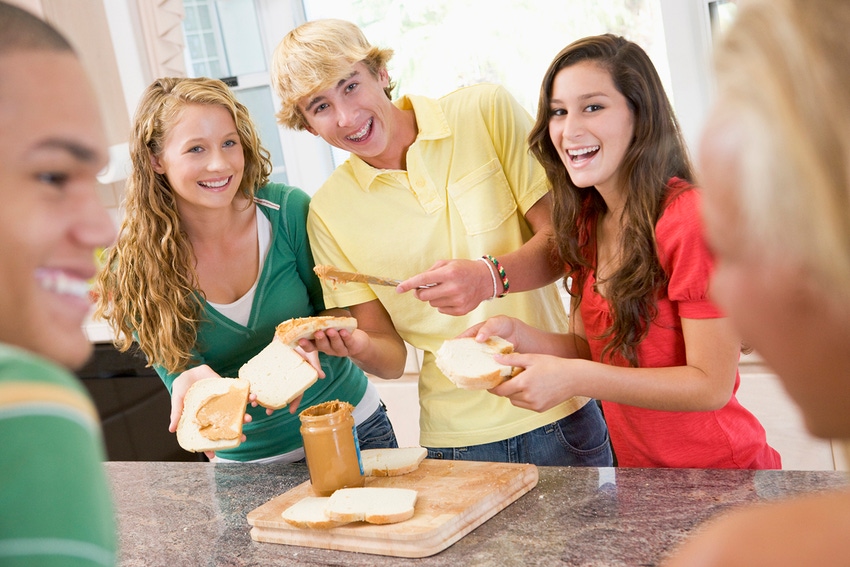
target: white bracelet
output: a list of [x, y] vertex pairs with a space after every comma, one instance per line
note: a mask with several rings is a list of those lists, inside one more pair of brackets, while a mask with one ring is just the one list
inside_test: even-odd
[[494, 270], [494, 268], [489, 260], [485, 257], [481, 257], [476, 259], [478, 261], [483, 261], [487, 265], [492, 279], [493, 287], [493, 293], [492, 297], [487, 300], [495, 299], [498, 294], [497, 279]]

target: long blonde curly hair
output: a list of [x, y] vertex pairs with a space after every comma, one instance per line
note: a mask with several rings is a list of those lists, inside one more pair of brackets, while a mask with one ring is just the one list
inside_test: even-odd
[[197, 288], [194, 251], [182, 227], [173, 191], [165, 175], [154, 172], [151, 157], [161, 155], [166, 137], [186, 106], [191, 104], [218, 105], [227, 108], [234, 120], [243, 150], [245, 164], [240, 191], [250, 204], [257, 187], [267, 185], [272, 166], [268, 151], [263, 147], [246, 107], [237, 101], [232, 92], [222, 81], [202, 78], [159, 78], [147, 88], [136, 111], [131, 149], [132, 172], [126, 186], [125, 213], [116, 244], [104, 252], [104, 262], [96, 280], [97, 298], [95, 316], [106, 319], [117, 333], [116, 346], [123, 352], [129, 349], [135, 339], [151, 365], [160, 365], [170, 373], [181, 372], [191, 365], [201, 316], [200, 292]]

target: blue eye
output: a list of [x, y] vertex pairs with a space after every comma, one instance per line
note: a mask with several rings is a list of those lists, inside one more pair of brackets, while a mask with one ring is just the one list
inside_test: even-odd
[[232, 147], [237, 145], [237, 142], [233, 140], [229, 140], [224, 143], [225, 148], [226, 147]]
[[347, 93], [353, 90], [357, 87], [359, 83], [355, 82], [351, 82], [353, 83], [348, 84], [345, 89]]

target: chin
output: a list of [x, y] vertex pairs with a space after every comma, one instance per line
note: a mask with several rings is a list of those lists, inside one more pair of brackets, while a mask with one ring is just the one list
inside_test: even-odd
[[87, 363], [92, 353], [93, 347], [86, 336], [80, 333], [74, 333], [80, 336], [71, 336], [67, 335], [50, 342], [49, 347], [42, 350], [42, 355], [53, 361], [71, 370], [77, 370]]

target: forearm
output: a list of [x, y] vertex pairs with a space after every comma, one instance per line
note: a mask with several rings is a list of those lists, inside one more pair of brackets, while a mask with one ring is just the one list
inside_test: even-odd
[[377, 299], [363, 304], [354, 305], [349, 308], [351, 313], [358, 321], [358, 328], [351, 336], [351, 342], [349, 356], [363, 371], [384, 379], [396, 379], [403, 374], [407, 356], [407, 351], [404, 341], [397, 332], [389, 315]]
[[[509, 292], [520, 292], [539, 288], [561, 279], [564, 275], [563, 266], [557, 261], [554, 249], [552, 228], [548, 227], [535, 235], [519, 248], [512, 252], [497, 257], [505, 272], [509, 283]], [[499, 294], [504, 293], [503, 283], [497, 272], [497, 287]]]
[[365, 372], [383, 379], [397, 379], [403, 374], [406, 362], [407, 352], [405, 345], [398, 339], [378, 333], [368, 332], [369, 340], [367, 346], [360, 352], [350, 357], [353, 362]]
[[649, 409], [668, 411], [712, 411], [723, 407], [730, 399], [731, 391], [727, 377], [714, 377], [693, 366], [682, 366], [662, 368], [640, 368], [622, 367], [584, 360], [575, 360], [564, 370], [569, 380], [574, 381], [574, 393], [598, 399]]

